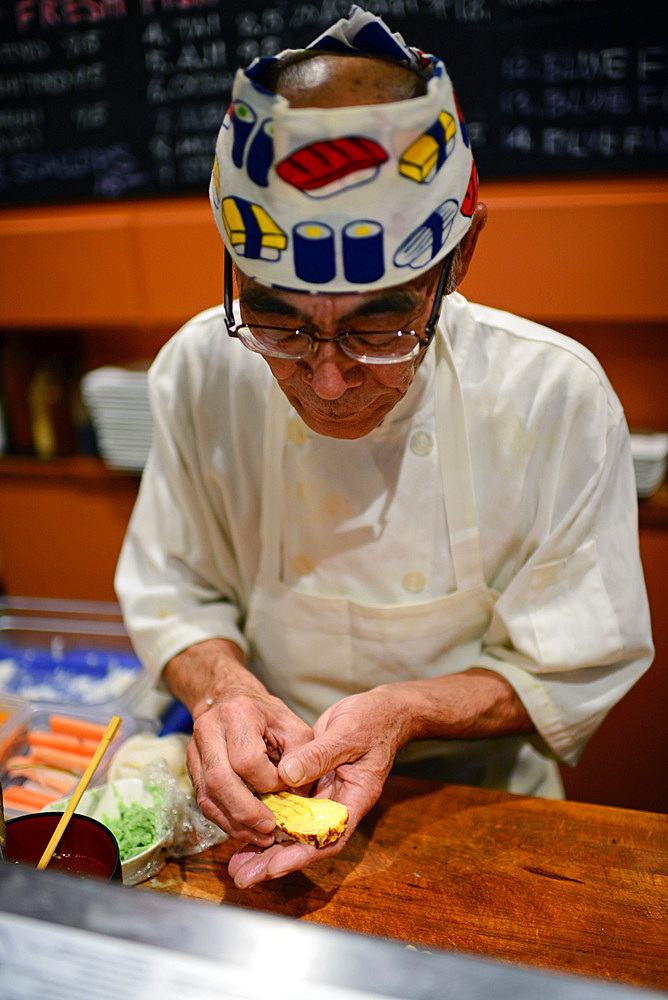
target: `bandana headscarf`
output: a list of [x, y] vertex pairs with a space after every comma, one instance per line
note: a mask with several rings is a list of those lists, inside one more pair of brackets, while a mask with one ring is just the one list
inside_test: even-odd
[[307, 48], [390, 56], [405, 65], [432, 65], [425, 95], [386, 104], [337, 108], [291, 108], [284, 97], [270, 93], [255, 81], [271, 60], [260, 59], [236, 73], [231, 104], [220, 129], [210, 187], [210, 199], [219, 233], [239, 270], [264, 285], [300, 291], [361, 292], [404, 283], [430, 268], [456, 245], [469, 228], [477, 197], [477, 178], [466, 130], [450, 79], [441, 60], [407, 46], [401, 36], [390, 31], [381, 19], [354, 6], [348, 18], [338, 21]]

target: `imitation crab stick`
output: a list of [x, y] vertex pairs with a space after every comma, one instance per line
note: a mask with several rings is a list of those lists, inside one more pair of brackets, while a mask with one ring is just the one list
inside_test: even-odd
[[68, 771], [42, 765], [35, 762], [32, 758], [23, 756], [15, 756], [7, 760], [7, 772], [11, 778], [25, 778], [45, 789], [53, 790], [61, 795], [67, 794], [71, 789], [78, 775]]
[[86, 720], [54, 714], [49, 716], [49, 727], [51, 732], [65, 734], [82, 739], [94, 740], [97, 746], [104, 735], [106, 729], [105, 725]]
[[5, 807], [19, 811], [32, 810], [39, 810], [59, 798], [60, 794], [54, 794], [46, 792], [38, 792], [23, 786], [15, 785], [3, 789], [3, 798]]

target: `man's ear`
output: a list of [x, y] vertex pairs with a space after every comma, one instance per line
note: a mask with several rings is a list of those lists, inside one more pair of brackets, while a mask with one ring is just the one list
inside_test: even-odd
[[471, 225], [459, 245], [460, 252], [457, 257], [453, 283], [455, 289], [462, 283], [468, 271], [479, 236], [487, 221], [488, 213], [487, 206], [482, 202], [478, 202], [473, 214]]

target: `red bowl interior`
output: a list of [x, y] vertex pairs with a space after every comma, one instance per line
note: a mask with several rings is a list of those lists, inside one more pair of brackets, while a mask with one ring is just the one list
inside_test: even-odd
[[[109, 829], [97, 820], [74, 813], [71, 818], [48, 866], [49, 870], [64, 870], [81, 875], [96, 877], [109, 881], [122, 879], [122, 869], [117, 841]], [[25, 815], [6, 821], [7, 856], [10, 861], [28, 863], [36, 867], [63, 813], [38, 813]]]

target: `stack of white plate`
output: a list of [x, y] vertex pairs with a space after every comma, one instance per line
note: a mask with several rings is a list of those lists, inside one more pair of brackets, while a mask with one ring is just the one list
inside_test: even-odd
[[633, 433], [631, 437], [631, 444], [638, 496], [642, 498], [651, 496], [658, 490], [665, 478], [668, 467], [668, 434], [662, 433], [639, 434]]
[[101, 458], [111, 468], [128, 471], [142, 471], [151, 443], [152, 427], [148, 396], [147, 371], [107, 366], [86, 373], [81, 384], [83, 401], [91, 417]]

